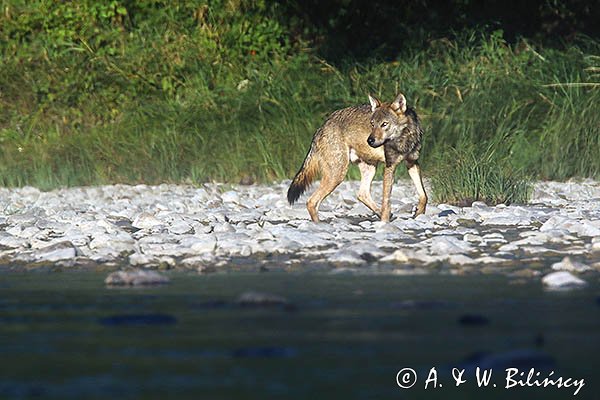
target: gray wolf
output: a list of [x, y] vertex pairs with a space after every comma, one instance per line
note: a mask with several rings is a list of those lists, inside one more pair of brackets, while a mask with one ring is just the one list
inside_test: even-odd
[[[357, 164], [361, 174], [361, 180], [357, 198], [385, 222], [389, 222], [391, 217], [391, 207], [390, 200], [396, 167], [403, 161], [420, 197], [414, 217], [425, 212], [428, 197], [424, 189], [418, 160], [421, 148], [423, 133], [418, 116], [413, 108], [407, 107], [406, 100], [403, 94], [399, 94], [392, 103], [383, 103], [369, 95], [369, 104], [350, 107], [333, 112], [315, 133], [310, 148], [300, 169], [294, 178], [288, 190], [287, 197], [290, 204], [296, 202], [317, 176], [321, 176], [320, 185], [307, 201], [307, 208], [313, 222], [319, 222], [318, 210], [321, 203], [345, 178], [350, 162]], [[374, 202], [371, 196], [371, 187], [378, 163], [385, 163], [383, 178], [383, 199], [381, 207]]]

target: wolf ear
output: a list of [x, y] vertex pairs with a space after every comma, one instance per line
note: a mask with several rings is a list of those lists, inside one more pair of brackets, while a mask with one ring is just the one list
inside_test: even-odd
[[381, 102], [377, 99], [376, 98], [369, 95], [369, 100], [371, 107], [372, 112], [374, 112], [376, 108], [380, 107], [381, 106]]
[[396, 112], [400, 112], [404, 113], [405, 112], [407, 107], [406, 104], [406, 100], [403, 94], [401, 92], [391, 104], [391, 109]]

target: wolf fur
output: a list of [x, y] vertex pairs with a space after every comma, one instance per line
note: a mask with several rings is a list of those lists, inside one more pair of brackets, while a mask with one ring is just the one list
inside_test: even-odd
[[[288, 190], [287, 197], [290, 204], [296, 202], [319, 174], [321, 178], [320, 185], [307, 201], [307, 208], [313, 222], [319, 222], [318, 210], [321, 203], [345, 178], [350, 162], [357, 164], [361, 173], [361, 180], [357, 198], [385, 222], [390, 221], [391, 213], [390, 199], [395, 170], [398, 164], [404, 162], [419, 195], [419, 201], [414, 216], [424, 213], [427, 202], [427, 196], [423, 186], [420, 168], [418, 163], [423, 133], [419, 119], [413, 108], [407, 108], [405, 96], [400, 93], [392, 103], [383, 103], [369, 95], [369, 103], [334, 111], [325, 122], [316, 132], [302, 166], [294, 178]], [[371, 196], [371, 188], [377, 165], [385, 162], [383, 186], [383, 199], [381, 207], [374, 202]]]

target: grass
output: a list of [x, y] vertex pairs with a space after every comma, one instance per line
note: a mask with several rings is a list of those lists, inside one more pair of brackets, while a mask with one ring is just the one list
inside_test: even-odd
[[[481, 201], [491, 205], [499, 204], [526, 203], [532, 191], [531, 178], [521, 171], [515, 171], [507, 160], [498, 159], [490, 148], [485, 154], [479, 154], [472, 149], [453, 150], [446, 153], [436, 163], [439, 169], [432, 174], [432, 183], [435, 201], [443, 202], [463, 206], [469, 206], [475, 201]], [[450, 170], [455, 168], [456, 172]]]
[[[600, 176], [600, 118], [599, 41], [581, 37], [574, 45], [560, 49], [535, 47], [525, 42], [509, 46], [499, 33], [488, 35], [472, 32], [453, 39], [433, 40], [425, 48], [406, 47], [395, 61], [348, 62], [334, 67], [305, 48], [305, 43], [288, 44], [284, 26], [267, 24], [259, 12], [255, 26], [267, 32], [261, 37], [233, 12], [212, 16], [190, 27], [167, 21], [161, 31], [149, 23], [114, 31], [114, 22], [102, 44], [79, 32], [59, 42], [42, 34], [36, 39], [20, 39], [22, 46], [14, 46], [10, 40], [3, 41], [0, 68], [0, 186], [31, 185], [46, 189], [63, 186], [121, 183], [200, 182], [209, 181], [238, 182], [242, 179], [261, 182], [291, 178], [300, 166], [314, 132], [332, 110], [365, 102], [368, 92], [390, 100], [401, 90], [420, 115], [426, 131], [421, 163], [426, 177], [432, 179], [435, 199], [448, 202], [525, 202], [529, 193], [528, 180]], [[237, 28], [243, 40], [228, 38]], [[350, 177], [357, 178], [357, 170], [350, 170]], [[267, 41], [253, 49], [256, 40]]]

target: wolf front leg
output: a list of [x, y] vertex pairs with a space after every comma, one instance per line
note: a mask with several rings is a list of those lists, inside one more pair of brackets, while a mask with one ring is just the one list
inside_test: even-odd
[[361, 161], [357, 164], [361, 173], [361, 179], [360, 186], [358, 194], [358, 199], [366, 206], [374, 212], [377, 216], [381, 216], [381, 209], [373, 200], [371, 196], [371, 187], [373, 179], [376, 173], [376, 165], [369, 164]]
[[409, 175], [411, 178], [416, 188], [417, 192], [419, 196], [419, 201], [415, 213], [413, 217], [416, 217], [421, 214], [425, 212], [428, 199], [427, 195], [425, 191], [422, 179], [420, 167], [417, 160], [411, 161], [407, 160], [406, 163]]
[[381, 216], [381, 221], [385, 222], [389, 222], [391, 217], [391, 193], [394, 181], [394, 173], [396, 168], [396, 164], [388, 166], [386, 164], [383, 175], [383, 186]]

